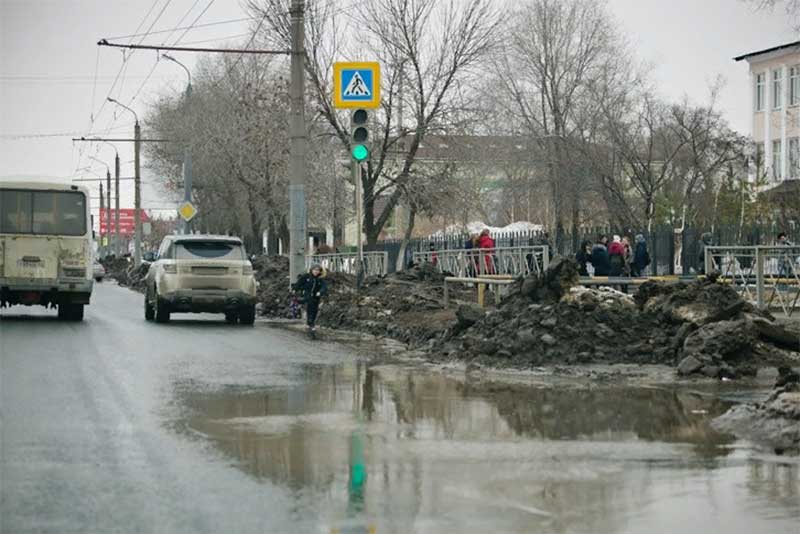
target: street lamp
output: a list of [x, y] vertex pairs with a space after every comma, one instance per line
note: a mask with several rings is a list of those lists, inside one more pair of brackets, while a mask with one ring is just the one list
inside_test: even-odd
[[[185, 147], [183, 167], [184, 195], [184, 203], [192, 201], [192, 160], [190, 146], [188, 142]], [[177, 64], [185, 70], [188, 78], [187, 86], [185, 92], [185, 106], [188, 111], [188, 104], [192, 89], [191, 80], [191, 72], [185, 65], [173, 57], [163, 52], [161, 57]], [[191, 233], [191, 221], [184, 221], [183, 229], [185, 234]]]
[[[105, 235], [107, 243], [103, 246], [103, 232], [100, 232], [100, 247], [104, 250], [107, 257], [111, 248], [111, 239], [110, 235], [111, 231], [111, 177], [110, 167], [105, 162], [93, 156], [89, 156], [89, 158], [106, 166], [107, 171], [106, 176], [106, 197], [105, 201], [106, 217], [106, 230]], [[102, 228], [103, 222], [103, 199], [101, 198], [101, 209], [99, 213], [99, 227]], [[102, 197], [102, 187], [101, 189], [101, 195]]]
[[112, 98], [108, 96], [107, 100], [129, 111], [134, 115], [135, 119], [134, 145], [135, 149], [134, 165], [135, 169], [134, 178], [135, 189], [134, 210], [134, 222], [135, 226], [134, 249], [134, 264], [137, 268], [141, 263], [141, 240], [142, 236], [141, 213], [141, 191], [140, 158], [141, 136], [138, 116], [134, 110]]
[[[114, 249], [114, 253], [118, 258], [121, 252], [120, 248], [121, 244], [121, 238], [119, 226], [120, 192], [119, 184], [120, 176], [120, 160], [118, 151], [116, 145], [108, 141], [100, 140], [101, 142], [110, 146], [115, 150], [115, 208], [114, 213], [115, 220]], [[112, 226], [111, 221], [111, 206], [109, 200], [108, 222], [107, 226], [110, 230]], [[108, 195], [110, 195], [110, 186]]]

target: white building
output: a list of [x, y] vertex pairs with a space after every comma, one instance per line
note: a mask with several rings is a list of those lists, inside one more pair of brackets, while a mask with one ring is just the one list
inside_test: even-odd
[[752, 115], [751, 134], [757, 148], [756, 160], [758, 175], [767, 177], [770, 181], [777, 182], [800, 179], [800, 41], [789, 43], [735, 57], [735, 61], [747, 60], [749, 66]]

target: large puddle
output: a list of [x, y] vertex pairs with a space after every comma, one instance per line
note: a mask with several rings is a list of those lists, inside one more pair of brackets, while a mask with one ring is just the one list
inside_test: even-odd
[[800, 531], [800, 461], [758, 453], [711, 429], [708, 422], [730, 405], [715, 395], [659, 388], [569, 387], [539, 389], [496, 383], [472, 383], [414, 369], [353, 363], [339, 366], [305, 366], [299, 386], [205, 392], [183, 387], [178, 395], [187, 415], [181, 425], [189, 432], [211, 442], [236, 468], [290, 493], [298, 522], [293, 531], [403, 533], [474, 532], [478, 533], [545, 532], [674, 533], [678, 532], [785, 533]]

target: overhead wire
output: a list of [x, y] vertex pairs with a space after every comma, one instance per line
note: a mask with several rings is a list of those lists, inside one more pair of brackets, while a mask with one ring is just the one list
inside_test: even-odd
[[[196, 0], [191, 6], [184, 14], [175, 26], [179, 27], [200, 2], [202, 0]], [[174, 27], [169, 33], [162, 43], [166, 43], [176, 30]]]
[[194, 26], [199, 20], [208, 10], [213, 4], [215, 0], [210, 0], [206, 6], [195, 19], [190, 25], [178, 38], [173, 44], [174, 45], [178, 44], [185, 36], [189, 31], [194, 28]]

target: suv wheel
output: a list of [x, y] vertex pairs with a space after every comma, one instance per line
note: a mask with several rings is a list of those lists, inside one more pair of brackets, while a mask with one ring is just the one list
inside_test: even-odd
[[255, 308], [255, 304], [253, 304], [240, 309], [239, 316], [239, 320], [242, 325], [253, 325], [255, 321], [255, 315], [256, 313]]
[[225, 312], [225, 321], [229, 324], [234, 324], [237, 322], [238, 316], [236, 312]]
[[147, 293], [146, 292], [144, 299], [144, 316], [147, 321], [152, 321], [155, 317], [155, 310], [149, 300]]
[[169, 322], [170, 318], [170, 312], [168, 304], [160, 298], [156, 297], [155, 318], [156, 322], [161, 323], [165, 323]]

